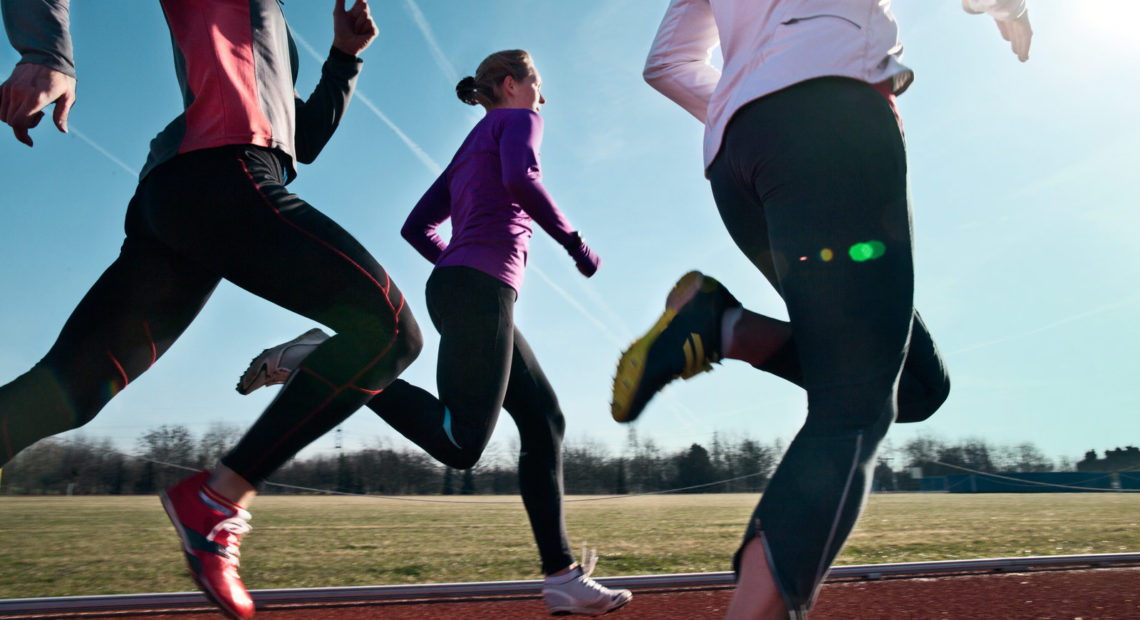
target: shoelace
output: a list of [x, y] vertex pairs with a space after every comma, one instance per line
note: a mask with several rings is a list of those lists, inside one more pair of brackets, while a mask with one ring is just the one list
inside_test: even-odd
[[614, 593], [597, 582], [590, 577], [596, 566], [597, 562], [597, 555], [595, 549], [587, 549], [586, 544], [583, 542], [581, 559], [579, 563], [579, 567], [582, 573], [578, 580], [581, 586], [590, 590], [601, 596], [609, 597]]
[[237, 515], [219, 522], [211, 531], [206, 539], [224, 543], [230, 561], [235, 568], [239, 566], [240, 552], [239, 548], [241, 537], [252, 529], [246, 520]]
[[589, 578], [596, 566], [597, 562], [597, 555], [595, 549], [587, 549], [587, 544], [583, 542], [580, 564], [583, 579]]

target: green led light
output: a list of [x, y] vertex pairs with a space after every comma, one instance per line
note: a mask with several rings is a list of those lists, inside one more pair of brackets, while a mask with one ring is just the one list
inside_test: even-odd
[[848, 253], [852, 260], [856, 262], [863, 262], [880, 258], [885, 252], [885, 246], [881, 241], [872, 240], [872, 241], [856, 243], [849, 249]]

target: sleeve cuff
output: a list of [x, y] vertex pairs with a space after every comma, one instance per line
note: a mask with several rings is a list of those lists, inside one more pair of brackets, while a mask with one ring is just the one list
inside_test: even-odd
[[34, 53], [24, 53], [17, 64], [36, 64], [44, 66], [52, 70], [60, 72], [73, 78], [77, 78], [74, 64], [70, 63], [51, 55]]
[[363, 60], [354, 55], [345, 52], [331, 45], [328, 59], [338, 62], [349, 63], [359, 63]]

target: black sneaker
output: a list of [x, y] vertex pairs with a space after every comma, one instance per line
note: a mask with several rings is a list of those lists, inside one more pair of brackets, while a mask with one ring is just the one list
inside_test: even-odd
[[697, 271], [691, 271], [680, 278], [667, 297], [665, 310], [654, 326], [622, 354], [614, 381], [611, 414], [617, 422], [631, 422], [637, 418], [654, 394], [676, 378], [687, 379], [712, 368], [711, 364], [721, 360], [721, 319], [725, 310], [742, 305], [718, 281]]

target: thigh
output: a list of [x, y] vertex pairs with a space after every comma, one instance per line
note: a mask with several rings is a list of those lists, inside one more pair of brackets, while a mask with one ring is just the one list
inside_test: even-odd
[[[768, 238], [768, 249], [780, 292], [786, 302], [808, 388], [894, 380], [904, 359], [913, 311], [913, 272], [909, 202], [907, 192], [905, 152], [896, 120], [887, 103], [871, 86], [850, 80], [828, 79], [809, 82], [754, 102], [734, 121], [724, 142], [730, 176], [738, 191], [750, 190], [761, 208]], [[733, 236], [755, 234], [737, 229]]]
[[491, 426], [504, 402], [514, 345], [513, 310], [514, 290], [487, 274], [467, 267], [443, 267], [433, 271], [427, 286], [427, 300], [430, 315], [440, 333], [439, 356], [437, 364], [437, 379], [440, 400], [458, 417], [463, 416], [467, 421], [484, 420]]
[[751, 183], [735, 174], [727, 156], [721, 153], [709, 168], [708, 173], [714, 200], [727, 231], [737, 246], [774, 287], [778, 288], [777, 269], [772, 255], [764, 206], [756, 194]]
[[127, 235], [119, 255], [82, 299], [65, 324], [57, 340], [42, 362], [55, 371], [65, 385], [81, 418], [90, 417], [116, 393], [150, 367], [184, 331], [207, 301], [219, 280], [218, 276], [195, 262], [186, 260], [150, 235], [137, 221], [137, 202], [132, 201], [127, 218]]
[[385, 331], [393, 330], [405, 300], [384, 269], [360, 243], [334, 221], [284, 187], [284, 171], [273, 152], [251, 147], [230, 147], [182, 155], [152, 172], [144, 196], [145, 217], [157, 236], [178, 253], [197, 262], [240, 287], [281, 306], [322, 323], [337, 331], [353, 331], [382, 324]]

